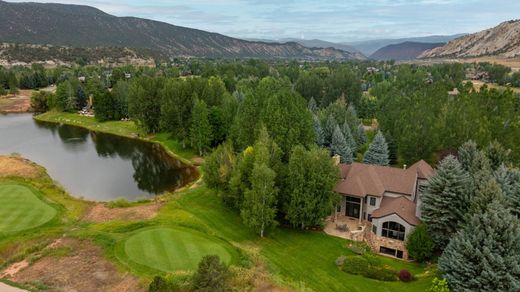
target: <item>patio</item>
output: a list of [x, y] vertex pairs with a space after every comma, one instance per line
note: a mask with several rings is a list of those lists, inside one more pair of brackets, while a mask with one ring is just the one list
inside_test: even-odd
[[369, 223], [363, 220], [360, 222], [358, 218], [354, 218], [340, 215], [336, 216], [332, 216], [327, 219], [327, 223], [324, 229], [324, 232], [330, 235], [346, 239], [357, 241], [364, 241], [364, 236], [365, 230]]

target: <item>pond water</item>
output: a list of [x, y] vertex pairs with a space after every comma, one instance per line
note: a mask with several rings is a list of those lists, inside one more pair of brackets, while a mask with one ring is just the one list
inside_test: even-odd
[[178, 188], [194, 180], [198, 175], [197, 170], [184, 164], [168, 155], [161, 146], [157, 144], [90, 131], [79, 127], [34, 121], [31, 114], [0, 114], [0, 155], [7, 155], [13, 153], [18, 153], [46, 168], [50, 176], [74, 196], [97, 201], [108, 201], [120, 198], [124, 198], [131, 201]]

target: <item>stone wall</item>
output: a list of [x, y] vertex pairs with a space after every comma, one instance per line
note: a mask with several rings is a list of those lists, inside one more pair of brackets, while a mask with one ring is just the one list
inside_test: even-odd
[[408, 261], [408, 253], [405, 246], [405, 241], [402, 241], [380, 236], [373, 233], [371, 224], [365, 228], [365, 240], [369, 245], [375, 253], [379, 253], [381, 246], [397, 250], [403, 251], [403, 259]]

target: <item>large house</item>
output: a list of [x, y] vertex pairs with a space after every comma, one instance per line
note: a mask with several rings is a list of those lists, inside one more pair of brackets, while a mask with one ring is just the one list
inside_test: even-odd
[[404, 244], [405, 239], [420, 222], [421, 214], [420, 208], [421, 204], [421, 187], [427, 183], [427, 179], [432, 175], [433, 169], [429, 164], [422, 160], [407, 168], [397, 168], [359, 163], [348, 164], [338, 164], [341, 171], [341, 179], [336, 186], [335, 191], [342, 195], [342, 199], [336, 211], [335, 217], [348, 218], [358, 220], [360, 226], [368, 227], [362, 239], [367, 241], [375, 251], [400, 258], [409, 259]]

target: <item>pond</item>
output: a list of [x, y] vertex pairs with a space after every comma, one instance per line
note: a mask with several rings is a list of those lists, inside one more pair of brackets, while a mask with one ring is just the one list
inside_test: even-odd
[[74, 196], [97, 201], [107, 201], [122, 198], [132, 201], [179, 188], [194, 180], [198, 177], [197, 170], [184, 164], [168, 155], [161, 146], [156, 144], [87, 130], [82, 128], [72, 126], [34, 121], [31, 114], [0, 114], [0, 155], [7, 155], [13, 153], [17, 153], [45, 167], [50, 176]]

